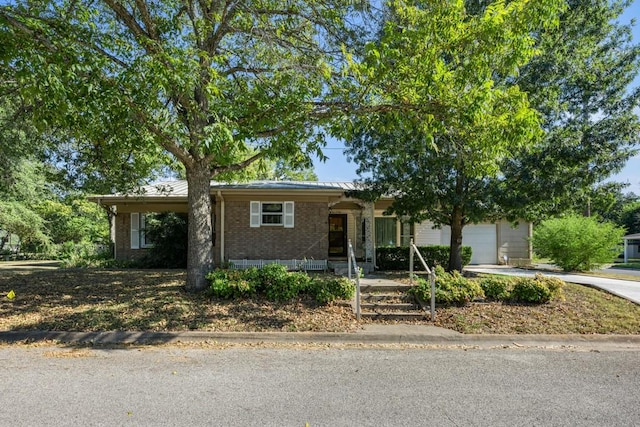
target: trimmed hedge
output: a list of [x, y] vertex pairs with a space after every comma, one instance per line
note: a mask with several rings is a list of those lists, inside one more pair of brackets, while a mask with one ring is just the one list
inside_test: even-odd
[[[399, 270], [404, 271], [409, 270], [410, 247], [381, 247], [376, 249], [376, 265], [380, 270], [387, 271]], [[449, 246], [445, 245], [435, 245], [431, 246], [423, 246], [417, 247], [429, 266], [437, 265], [444, 266], [448, 265], [449, 257]], [[462, 266], [469, 264], [472, 254], [472, 249], [468, 246], [462, 246], [461, 250], [462, 254]], [[414, 262], [415, 271], [424, 270], [421, 262], [416, 256]]]
[[238, 299], [251, 298], [258, 295], [274, 302], [287, 302], [305, 294], [312, 297], [320, 304], [327, 304], [336, 300], [352, 298], [355, 292], [355, 285], [348, 278], [338, 277], [317, 276], [312, 279], [309, 275], [303, 272], [288, 272], [285, 266], [274, 264], [269, 264], [261, 269], [251, 268], [244, 270], [223, 270], [219, 269], [211, 272], [207, 275], [210, 285], [208, 292], [213, 298], [228, 299]]

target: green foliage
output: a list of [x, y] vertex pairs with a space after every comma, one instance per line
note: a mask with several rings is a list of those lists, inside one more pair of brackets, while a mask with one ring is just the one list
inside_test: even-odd
[[326, 141], [318, 126], [331, 117], [342, 114], [346, 104], [336, 99], [332, 87], [349, 77], [340, 70], [357, 37], [358, 13], [366, 7], [348, 0], [310, 0], [245, 2], [231, 6], [227, 2], [197, 3], [185, 7], [184, 2], [159, 2], [142, 0], [123, 5], [119, 2], [81, 3], [65, 1], [25, 2], [0, 7], [2, 57], [0, 66], [5, 82], [15, 82], [11, 91], [33, 110], [33, 122], [43, 131], [58, 129], [64, 133], [54, 151], [56, 162], [68, 165], [65, 179], [96, 187], [101, 182], [125, 190], [163, 165], [183, 167], [190, 187], [189, 211], [195, 221], [190, 221], [188, 289], [201, 290], [205, 285], [204, 274], [212, 265], [211, 227], [204, 219], [210, 215], [208, 180], [235, 180], [240, 172], [259, 159], [285, 160], [293, 168], [309, 167], [312, 154], [324, 158], [320, 150]]
[[543, 222], [534, 228], [532, 242], [534, 251], [538, 256], [551, 259], [554, 263], [566, 271], [588, 271], [596, 268], [603, 264], [612, 262], [620, 251], [622, 237], [625, 233], [624, 229], [607, 222], [599, 222], [591, 217], [569, 216], [564, 218], [551, 219]]
[[497, 277], [493, 276], [480, 279], [479, 284], [483, 290], [486, 297], [490, 300], [508, 302], [539, 304], [545, 303], [553, 299], [564, 299], [563, 293], [563, 289], [565, 282], [557, 278], [544, 276], [541, 274], [536, 274], [534, 278], [524, 277], [511, 278], [505, 277]]
[[353, 282], [347, 278], [343, 277], [333, 277], [329, 278], [323, 277], [315, 277], [312, 281], [309, 287], [309, 290], [319, 304], [327, 304], [336, 300], [348, 300], [354, 297], [355, 291], [355, 286]]
[[478, 282], [483, 291], [486, 298], [496, 301], [505, 301], [509, 299], [511, 290], [513, 286], [513, 280], [509, 278], [492, 276], [480, 279]]
[[106, 213], [102, 208], [95, 203], [90, 202], [83, 198], [67, 198], [62, 201], [52, 200], [43, 200], [35, 203], [35, 210], [45, 221], [46, 234], [50, 237], [53, 243], [58, 244], [69, 242], [79, 243], [83, 240], [99, 244], [106, 244], [109, 240], [109, 225]]
[[377, 40], [367, 45], [362, 63], [354, 66], [357, 75], [379, 105], [405, 105], [402, 111], [381, 108], [373, 114], [353, 118], [347, 127], [340, 121], [337, 130], [347, 141], [347, 152], [359, 164], [358, 172], [371, 176], [363, 180], [379, 195], [391, 193], [397, 195], [389, 211], [417, 222], [428, 219], [439, 225], [451, 225], [452, 241], [448, 270], [462, 270], [460, 246], [463, 225], [495, 219], [503, 215], [507, 205], [501, 206], [495, 202], [492, 183], [501, 178], [500, 162], [520, 147], [531, 145], [541, 134], [537, 112], [529, 106], [526, 93], [512, 82], [518, 72], [535, 54], [533, 34], [555, 23], [563, 2], [557, 0], [493, 2], [481, 14], [468, 14], [462, 2], [389, 2], [388, 20]]
[[247, 298], [255, 294], [259, 285], [254, 274], [248, 272], [248, 270], [216, 270], [207, 274], [207, 279], [210, 283], [209, 294], [216, 298], [229, 299]]
[[68, 242], [56, 246], [56, 253], [51, 255], [61, 260], [60, 265], [64, 268], [102, 268], [115, 267], [116, 263], [113, 259], [113, 253], [111, 248], [104, 249], [91, 242], [85, 241], [78, 242], [80, 243]]
[[147, 215], [145, 225], [145, 231], [147, 238], [154, 244], [149, 249], [147, 254], [143, 262], [147, 267], [156, 268], [186, 268], [187, 264], [188, 226], [186, 214], [174, 213], [160, 213], [152, 215]]
[[216, 298], [231, 299], [249, 298], [256, 295], [263, 295], [267, 300], [277, 302], [286, 302], [302, 295], [310, 295], [320, 304], [327, 304], [333, 301], [349, 299], [353, 297], [355, 290], [355, 286], [349, 279], [342, 277], [329, 277], [321, 276], [312, 278], [304, 272], [288, 272], [284, 266], [276, 264], [270, 264], [261, 269], [251, 268], [244, 270], [227, 270], [219, 269], [211, 272], [206, 276], [209, 283], [209, 294]]
[[[464, 305], [474, 300], [484, 296], [483, 291], [476, 281], [465, 278], [457, 271], [450, 273], [445, 272], [441, 266], [435, 267], [436, 279], [436, 295], [436, 303], [448, 305]], [[430, 301], [431, 295], [431, 286], [429, 281], [422, 278], [417, 278], [417, 284], [409, 291], [424, 301]]]
[[252, 268], [245, 270], [215, 270], [207, 275], [210, 285], [209, 291], [212, 296], [219, 298], [246, 298], [259, 292], [264, 294], [268, 300], [280, 302], [291, 300], [308, 289], [311, 282], [310, 277], [304, 272], [288, 272], [285, 266], [274, 264], [270, 264], [260, 269]]
[[0, 201], [0, 229], [9, 234], [15, 234], [20, 238], [22, 250], [29, 252], [44, 252], [51, 244], [50, 238], [46, 235], [44, 230], [45, 226], [44, 222], [40, 216], [23, 203], [19, 202], [6, 202]]
[[287, 268], [283, 265], [277, 264], [269, 264], [258, 270], [260, 274], [261, 288], [266, 291], [267, 291], [269, 287], [274, 286], [278, 286], [277, 284], [281, 282], [286, 282], [286, 278], [289, 273]]
[[[410, 247], [381, 247], [376, 249], [376, 264], [379, 269], [384, 271], [409, 270]], [[430, 267], [436, 265], [444, 266], [448, 265], [450, 250], [450, 246], [440, 245], [417, 247], [427, 263]], [[461, 250], [463, 266], [469, 264], [472, 254], [472, 248], [468, 246], [463, 246]], [[414, 270], [419, 271], [424, 269], [419, 259], [416, 255], [414, 258]]]
[[640, 200], [635, 202], [627, 205], [623, 208], [621, 215], [621, 224], [626, 230], [626, 234], [633, 234], [640, 233]]
[[516, 278], [514, 281], [513, 287], [510, 294], [510, 298], [513, 302], [539, 304], [545, 303], [551, 300], [552, 294], [549, 288], [539, 281], [528, 278]]
[[630, 89], [640, 66], [640, 46], [632, 41], [632, 24], [623, 24], [619, 18], [629, 3], [625, 1], [593, 0], [573, 0], [568, 2], [568, 7], [560, 16], [560, 26], [536, 34], [536, 45], [541, 53], [522, 69], [517, 82], [523, 91], [528, 92], [531, 105], [541, 113], [546, 136], [537, 145], [519, 150], [514, 157], [505, 159], [504, 171], [505, 177], [502, 188], [497, 194], [501, 201], [516, 206], [520, 204], [520, 217], [542, 218], [571, 211], [581, 214], [587, 211], [589, 204], [597, 203], [594, 186], [622, 168], [630, 156], [634, 154], [640, 130], [640, 120], [634, 108], [640, 101], [640, 91]]
[[[305, 272], [287, 272], [286, 267], [276, 264], [272, 264], [262, 268], [262, 283], [267, 299], [271, 301], [288, 301], [294, 298], [307, 289], [311, 281], [310, 277]], [[270, 266], [282, 267], [277, 269], [273, 268], [269, 269]], [[284, 274], [277, 270], [284, 270]]]

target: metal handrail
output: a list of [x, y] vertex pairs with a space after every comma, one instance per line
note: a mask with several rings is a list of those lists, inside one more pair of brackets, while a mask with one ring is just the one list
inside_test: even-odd
[[361, 297], [360, 282], [360, 272], [357, 266], [355, 254], [352, 245], [350, 238], [348, 241], [348, 277], [351, 281], [352, 267], [356, 277], [356, 316], [357, 320], [361, 320], [361, 312], [360, 301]]
[[435, 280], [436, 278], [435, 271], [429, 268], [423, 257], [414, 243], [413, 238], [410, 241], [410, 257], [409, 264], [410, 284], [413, 285], [414, 257], [414, 253], [417, 254], [430, 279], [431, 291], [430, 293], [431, 295], [430, 309], [431, 313], [431, 321], [435, 321]]

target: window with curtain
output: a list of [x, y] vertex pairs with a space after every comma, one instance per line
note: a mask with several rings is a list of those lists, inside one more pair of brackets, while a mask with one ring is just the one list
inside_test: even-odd
[[396, 246], [396, 218], [375, 218], [375, 241], [376, 247]]

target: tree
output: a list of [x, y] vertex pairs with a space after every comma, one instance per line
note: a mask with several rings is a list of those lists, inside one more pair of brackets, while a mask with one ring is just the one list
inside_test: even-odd
[[318, 179], [313, 167], [293, 168], [281, 160], [275, 161], [271, 160], [267, 160], [257, 172], [255, 179], [264, 180], [298, 181], [317, 181]]
[[550, 259], [565, 271], [587, 271], [597, 268], [603, 264], [610, 263], [620, 252], [620, 245], [625, 230], [609, 222], [600, 222], [594, 218], [572, 215], [562, 218], [556, 218], [543, 221], [534, 231], [532, 242], [534, 250], [539, 256]]
[[506, 159], [503, 168], [505, 179], [498, 194], [502, 203], [515, 206], [520, 204], [520, 216], [539, 218], [572, 210], [579, 204], [578, 212], [589, 214], [592, 192], [597, 191], [597, 184], [623, 167], [627, 159], [636, 152], [640, 134], [640, 120], [633, 108], [640, 105], [640, 88], [630, 89], [630, 84], [637, 75], [640, 64], [640, 46], [632, 43], [631, 25], [621, 25], [617, 20], [630, 1], [588, 0], [569, 0], [567, 9], [560, 17], [560, 26], [539, 33], [536, 44], [542, 53], [523, 68], [517, 82], [529, 95], [530, 102], [541, 114], [545, 137], [538, 145], [521, 147], [513, 157]]
[[480, 14], [468, 14], [462, 1], [452, 2], [435, 2], [391, 3], [388, 11], [389, 21], [381, 31], [379, 41], [368, 44], [365, 62], [355, 70], [380, 104], [432, 105], [432, 114], [414, 110], [383, 112], [353, 119], [346, 133], [348, 152], [359, 164], [358, 173], [369, 173], [371, 177], [364, 179], [374, 197], [384, 194], [395, 194], [395, 200], [389, 211], [413, 221], [432, 220], [436, 225], [451, 225], [449, 270], [461, 270], [462, 231], [466, 224], [489, 219], [503, 213], [493, 199], [493, 183], [501, 176], [499, 164], [517, 148], [531, 144], [541, 134], [536, 112], [528, 106], [527, 95], [511, 82], [517, 72], [534, 55], [532, 31], [554, 23], [561, 1], [513, 1], [506, 5], [502, 2], [493, 2]]
[[0, 201], [0, 229], [6, 233], [0, 239], [0, 251], [2, 251], [11, 234], [19, 236], [21, 247], [25, 248], [31, 251], [35, 251], [44, 247], [48, 247], [51, 243], [49, 238], [44, 232], [44, 222], [38, 215], [22, 203], [14, 201]]
[[34, 211], [45, 221], [45, 232], [54, 244], [61, 244], [67, 242], [79, 243], [83, 241], [98, 244], [109, 244], [109, 225], [106, 213], [104, 209], [80, 196], [68, 196], [59, 200], [53, 199], [41, 200], [34, 202]]
[[626, 230], [627, 234], [635, 234], [640, 233], [640, 200], [638, 200], [625, 206], [622, 211], [620, 220], [621, 224]]
[[315, 125], [332, 114], [333, 100], [326, 102], [327, 85], [341, 74], [333, 72], [345, 62], [344, 55], [355, 34], [345, 25], [345, 16], [354, 11], [352, 0], [306, 1], [135, 1], [105, 0], [96, 2], [55, 1], [19, 2], [0, 7], [0, 38], [2, 67], [11, 73], [19, 93], [33, 108], [34, 118], [41, 129], [61, 128], [77, 153], [101, 161], [102, 167], [123, 169], [121, 186], [129, 175], [148, 169], [164, 156], [183, 165], [188, 183], [189, 233], [187, 288], [193, 290], [205, 288], [205, 273], [212, 268], [210, 180], [242, 169], [261, 158], [290, 159], [299, 164], [309, 164], [309, 153], [321, 154], [322, 138]]

